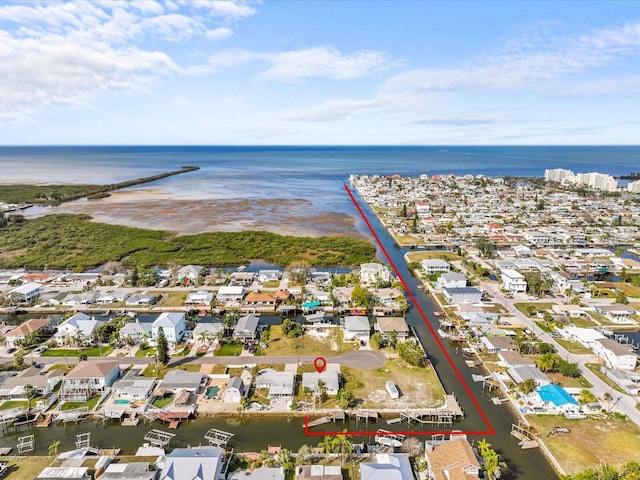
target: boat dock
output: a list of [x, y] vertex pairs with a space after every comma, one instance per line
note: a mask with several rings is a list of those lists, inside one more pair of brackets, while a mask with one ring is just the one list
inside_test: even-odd
[[46, 428], [50, 426], [53, 420], [53, 415], [52, 413], [48, 413], [40, 418], [36, 423], [36, 427], [41, 428]]
[[342, 410], [334, 411], [331, 415], [324, 416], [315, 420], [306, 422], [303, 424], [303, 428], [318, 426], [332, 422], [336, 422], [337, 420], [344, 421], [346, 420], [347, 416], [346, 412]]
[[446, 401], [443, 407], [432, 409], [422, 409], [408, 410], [404, 412], [398, 417], [387, 420], [388, 425], [399, 423], [405, 420], [409, 423], [414, 422], [422, 424], [453, 424], [455, 420], [463, 418], [464, 414], [454, 395], [446, 395]]

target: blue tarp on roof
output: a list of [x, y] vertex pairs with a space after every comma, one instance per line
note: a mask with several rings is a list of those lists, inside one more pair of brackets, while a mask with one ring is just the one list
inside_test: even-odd
[[567, 404], [578, 405], [578, 403], [563, 387], [552, 384], [548, 384], [539, 388], [537, 391], [541, 399], [545, 402], [549, 402], [553, 403], [557, 407], [559, 407]]
[[302, 306], [305, 310], [306, 309], [317, 307], [321, 305], [321, 302], [317, 301], [311, 301], [313, 302], [308, 302], [303, 304]]

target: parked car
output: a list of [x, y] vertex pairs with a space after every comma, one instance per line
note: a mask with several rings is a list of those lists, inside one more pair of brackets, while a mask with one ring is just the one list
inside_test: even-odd
[[43, 345], [32, 351], [37, 354], [41, 354], [45, 352], [48, 348], [47, 346]]

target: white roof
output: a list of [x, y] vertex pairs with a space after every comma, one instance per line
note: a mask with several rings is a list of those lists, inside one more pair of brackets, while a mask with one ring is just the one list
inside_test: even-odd
[[361, 480], [413, 480], [414, 478], [407, 454], [376, 454], [376, 463], [360, 463], [360, 474]]
[[165, 463], [160, 476], [160, 480], [217, 480], [219, 474], [222, 468], [222, 456], [224, 452], [221, 448], [213, 447], [202, 447], [200, 448], [175, 448], [165, 459]]
[[244, 291], [244, 287], [242, 286], [221, 286], [218, 291], [218, 295], [241, 295]]
[[37, 283], [31, 282], [19, 286], [9, 292], [10, 293], [27, 294], [42, 287], [42, 285]]
[[164, 312], [153, 322], [152, 327], [174, 327], [178, 325], [182, 321], [185, 319], [185, 314], [178, 312]]
[[345, 316], [344, 319], [345, 325], [345, 329], [349, 331], [361, 331], [370, 330], [370, 325], [369, 320], [367, 316]]

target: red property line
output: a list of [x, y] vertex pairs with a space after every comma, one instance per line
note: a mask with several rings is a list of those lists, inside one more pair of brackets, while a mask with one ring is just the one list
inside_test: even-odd
[[[485, 431], [465, 431], [460, 433], [471, 435], [494, 435], [495, 431], [491, 425], [463, 377], [455, 365], [440, 339], [411, 291], [377, 235], [350, 189], [345, 183], [344, 188], [370, 232], [400, 281], [408, 295], [420, 314], [425, 324], [438, 344], [442, 352], [453, 369], [458, 379], [474, 405], [488, 429]], [[371, 435], [375, 432], [368, 431], [322, 432], [310, 431], [308, 425], [309, 421], [307, 415], [305, 418], [305, 434], [309, 436], [341, 435], [360, 436], [366, 436]], [[426, 435], [447, 434], [452, 433], [449, 431], [396, 431], [392, 433], [407, 435]]]

